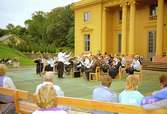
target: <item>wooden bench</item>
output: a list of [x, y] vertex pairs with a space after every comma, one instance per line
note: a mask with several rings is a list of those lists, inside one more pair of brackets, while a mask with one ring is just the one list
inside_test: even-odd
[[[57, 103], [60, 105], [65, 105], [73, 107], [77, 107], [90, 110], [94, 110], [94, 109], [103, 111], [116, 112], [128, 114], [163, 114], [167, 114], [167, 109], [151, 110], [145, 110], [141, 107], [135, 106], [127, 105], [116, 103], [106, 102], [96, 101], [84, 99], [75, 98], [65, 97], [57, 97]], [[31, 114], [34, 110], [38, 109], [38, 107], [34, 102], [36, 98], [36, 96], [28, 92], [19, 90], [14, 90], [0, 87], [0, 94], [11, 96], [15, 97], [14, 98], [16, 109], [18, 113], [19, 114]], [[33, 102], [30, 102], [31, 101]]]

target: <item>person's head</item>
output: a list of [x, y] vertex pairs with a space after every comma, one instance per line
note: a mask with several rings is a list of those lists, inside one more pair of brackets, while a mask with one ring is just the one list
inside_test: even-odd
[[167, 75], [163, 75], [165, 74], [161, 75], [159, 79], [160, 81], [160, 87], [163, 88], [167, 86]]
[[100, 75], [101, 84], [104, 86], [110, 87], [112, 82], [112, 78], [108, 75], [102, 75], [101, 77]]
[[129, 67], [128, 73], [129, 75], [133, 75], [134, 73], [134, 69], [131, 67]]
[[0, 64], [0, 76], [4, 76], [6, 74], [7, 68], [5, 64]]
[[134, 75], [129, 75], [126, 79], [125, 85], [125, 89], [128, 90], [136, 90], [137, 89], [139, 84], [139, 80], [138, 76]]
[[64, 52], [63, 48], [60, 48], [59, 50], [60, 52]]
[[136, 60], [138, 60], [139, 59], [139, 55], [135, 55], [134, 58]]
[[52, 83], [47, 83], [49, 84], [46, 84], [40, 88], [37, 94], [37, 97], [36, 102], [39, 107], [43, 109], [52, 108], [57, 106], [56, 97], [57, 95]]
[[44, 81], [49, 82], [53, 82], [53, 78], [54, 74], [53, 72], [46, 72], [43, 78]]

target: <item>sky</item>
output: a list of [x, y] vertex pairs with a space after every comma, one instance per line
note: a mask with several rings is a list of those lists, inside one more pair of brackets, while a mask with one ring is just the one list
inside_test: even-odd
[[0, 28], [4, 28], [10, 23], [12, 23], [14, 25], [19, 25], [24, 26], [24, 21], [31, 18], [33, 12], [34, 13], [36, 11], [42, 11], [47, 12], [51, 11], [51, 9], [58, 7], [67, 5], [71, 3], [79, 1], [80, 0], [0, 0]]

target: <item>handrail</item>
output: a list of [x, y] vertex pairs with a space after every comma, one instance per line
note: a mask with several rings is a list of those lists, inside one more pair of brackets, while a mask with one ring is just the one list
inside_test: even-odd
[[[133, 112], [133, 114], [167, 114], [167, 109], [151, 110], [144, 110], [144, 108], [142, 107], [135, 106], [122, 104], [118, 103], [114, 103], [108, 102], [97, 101], [85, 99], [76, 98], [66, 97], [57, 97], [57, 99], [55, 99], [59, 105], [67, 105], [81, 108], [86, 109], [94, 110], [98, 110], [112, 112], [116, 112], [130, 114]], [[30, 106], [32, 111], [38, 108], [36, 104], [34, 103], [29, 103], [19, 101], [21, 100], [32, 100], [34, 102], [36, 98], [36, 96], [26, 91], [19, 90], [15, 90], [7, 88], [4, 88], [0, 87], [0, 94], [11, 96], [15, 95], [14, 99], [17, 111], [19, 112], [21, 109], [25, 109], [25, 106]], [[27, 109], [27, 111], [29, 110], [31, 109]]]

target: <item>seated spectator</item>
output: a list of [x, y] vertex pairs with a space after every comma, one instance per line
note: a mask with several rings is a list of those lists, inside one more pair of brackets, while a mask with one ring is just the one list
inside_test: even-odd
[[[107, 75], [104, 75], [100, 77], [101, 79], [101, 85], [93, 90], [93, 100], [101, 101], [112, 102], [116, 102], [118, 101], [117, 96], [117, 94], [113, 91], [108, 88], [111, 86], [112, 81], [112, 77], [111, 77]], [[92, 113], [93, 114], [115, 114], [111, 112], [106, 112], [94, 110]]]
[[38, 106], [41, 108], [32, 113], [33, 114], [67, 114], [67, 112], [65, 112], [65, 111], [58, 108], [57, 107], [56, 97], [57, 95], [55, 91], [54, 85], [52, 83], [48, 83], [42, 86], [41, 87], [38, 91], [37, 94], [37, 101], [36, 101]]
[[[36, 89], [36, 92], [35, 93], [37, 94], [40, 88], [45, 85], [49, 83], [50, 85], [50, 83], [54, 84], [53, 78], [54, 74], [53, 72], [46, 72], [43, 78], [43, 83], [39, 84]], [[55, 85], [53, 86], [57, 94], [57, 96], [64, 96], [64, 93], [60, 87], [61, 86]]]
[[163, 108], [167, 108], [167, 75], [162, 75], [159, 80], [160, 80], [160, 82], [161, 90], [157, 91], [152, 93], [152, 96], [147, 96], [143, 98], [142, 103], [143, 107], [147, 109], [156, 109]]
[[138, 91], [137, 90], [139, 82], [139, 78], [137, 76], [133, 75], [129, 75], [126, 79], [125, 90], [122, 91], [119, 96], [119, 102], [124, 104], [135, 105], [140, 106], [141, 104], [141, 100], [142, 100], [144, 96]]
[[[53, 77], [54, 77], [54, 73], [52, 72], [46, 72], [43, 78], [44, 82], [43, 80], [43, 83], [42, 83], [37, 86], [35, 94], [38, 94], [39, 91], [41, 87], [42, 87], [47, 84], [54, 84]], [[64, 92], [62, 91], [61, 87], [57, 85], [53, 85], [53, 87], [58, 97], [59, 96], [64, 96]], [[70, 108], [66, 106], [59, 106], [57, 107], [64, 110], [68, 110]]]
[[[1, 107], [0, 111], [1, 110], [3, 114], [15, 114], [15, 106], [14, 108], [13, 98], [8, 96], [0, 95], [0, 102], [1, 104], [5, 104], [4, 107]], [[11, 88], [16, 89], [16, 88], [11, 78], [6, 76], [6, 73], [7, 69], [6, 65], [2, 64], [0, 64], [0, 87]]]
[[0, 87], [11, 88], [16, 89], [16, 88], [11, 78], [7, 76], [6, 75], [7, 68], [6, 65], [2, 64], [0, 64]]

